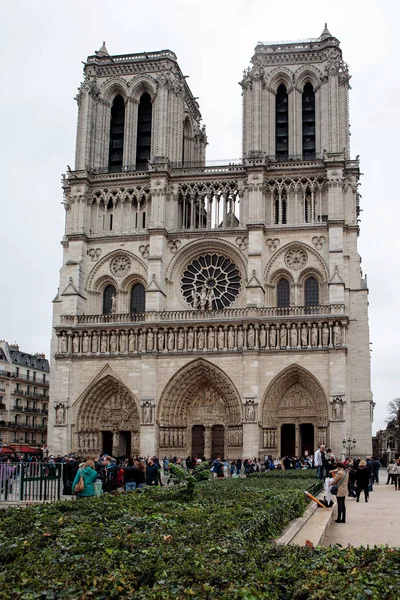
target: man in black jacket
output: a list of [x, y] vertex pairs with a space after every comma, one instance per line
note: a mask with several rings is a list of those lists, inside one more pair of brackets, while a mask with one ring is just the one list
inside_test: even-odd
[[152, 458], [149, 458], [147, 462], [146, 471], [146, 484], [149, 485], [158, 485], [158, 479], [159, 468]]

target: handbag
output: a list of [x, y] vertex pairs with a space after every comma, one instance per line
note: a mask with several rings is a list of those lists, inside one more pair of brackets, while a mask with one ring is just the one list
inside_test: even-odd
[[346, 476], [346, 473], [345, 475], [342, 479], [338, 484], [333, 484], [330, 488], [330, 494], [335, 496], [337, 495], [339, 486], [342, 484]]
[[74, 488], [74, 494], [77, 494], [83, 492], [84, 490], [85, 485], [84, 484], [83, 476], [81, 474], [80, 478]]

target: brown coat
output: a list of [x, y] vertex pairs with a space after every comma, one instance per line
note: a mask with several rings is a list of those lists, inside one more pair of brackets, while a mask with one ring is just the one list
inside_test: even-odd
[[340, 468], [339, 468], [334, 478], [331, 482], [332, 486], [334, 484], [339, 484], [339, 482], [341, 482], [338, 488], [337, 498], [338, 497], [346, 497], [348, 494], [348, 483], [349, 477], [348, 472]]

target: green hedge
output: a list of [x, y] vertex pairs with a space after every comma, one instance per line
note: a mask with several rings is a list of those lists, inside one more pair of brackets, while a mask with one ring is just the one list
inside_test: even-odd
[[307, 479], [274, 477], [206, 482], [196, 485], [194, 499], [190, 502], [182, 501], [183, 486], [147, 489], [141, 492], [55, 503], [50, 505], [0, 511], [0, 597], [4, 600], [33, 600], [135, 598], [153, 600], [193, 598], [251, 600], [265, 598], [279, 599], [378, 598], [399, 598], [399, 552], [388, 549], [355, 550], [317, 549], [275, 546], [272, 542], [290, 520], [303, 513], [305, 506], [303, 490]]

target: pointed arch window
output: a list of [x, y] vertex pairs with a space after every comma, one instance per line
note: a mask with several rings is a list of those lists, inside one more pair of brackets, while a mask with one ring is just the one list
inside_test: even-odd
[[278, 283], [277, 288], [277, 308], [285, 308], [290, 307], [290, 285], [287, 279], [282, 278]]
[[284, 84], [281, 84], [278, 88], [276, 98], [275, 140], [276, 144], [275, 154], [277, 160], [284, 160], [288, 158], [288, 139], [289, 131], [288, 108], [288, 95], [287, 90]]
[[318, 282], [316, 278], [312, 276], [308, 278], [305, 282], [305, 303], [304, 301], [306, 307], [315, 307], [319, 306], [319, 286]]
[[136, 152], [136, 165], [138, 170], [143, 170], [147, 168], [151, 153], [152, 116], [152, 106], [151, 99], [148, 93], [143, 93], [140, 99], [138, 111], [137, 145]]
[[315, 112], [315, 93], [312, 85], [309, 81], [304, 87], [302, 95], [302, 137], [303, 159], [315, 159], [316, 153]]
[[112, 285], [107, 285], [104, 290], [103, 295], [103, 314], [107, 315], [114, 314], [115, 310], [116, 288]]
[[133, 286], [131, 290], [130, 307], [130, 314], [140, 314], [145, 312], [145, 289], [142, 284], [138, 283]]
[[279, 194], [279, 190], [275, 190], [274, 195], [274, 218], [275, 224], [287, 224], [287, 193], [284, 188]]
[[109, 157], [109, 170], [112, 171], [117, 172], [122, 170], [123, 158], [124, 133], [125, 115], [125, 104], [121, 95], [117, 95], [114, 99], [111, 111], [110, 134]]

